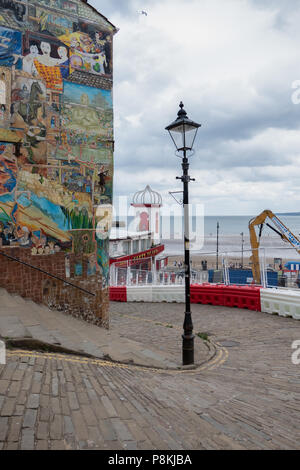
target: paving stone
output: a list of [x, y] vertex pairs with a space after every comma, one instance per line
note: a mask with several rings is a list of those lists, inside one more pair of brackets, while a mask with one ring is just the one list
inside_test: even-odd
[[6, 380], [0, 379], [0, 395], [5, 395], [8, 389], [9, 385], [9, 380]]
[[31, 387], [32, 377], [33, 379], [33, 375], [32, 373], [30, 374], [26, 374], [26, 375], [23, 381], [22, 382], [22, 390], [24, 390], [29, 391]]
[[77, 399], [77, 396], [75, 392], [67, 392], [67, 396], [71, 410], [78, 410], [79, 408], [79, 403]]
[[37, 411], [33, 409], [27, 409], [25, 413], [23, 424], [23, 428], [28, 428], [33, 429], [36, 421], [37, 415]]
[[133, 421], [127, 421], [126, 423], [128, 427], [130, 432], [135, 440], [135, 441], [140, 442], [145, 442], [147, 439], [147, 437], [140, 426], [139, 426]]
[[6, 417], [7, 416], [12, 416], [15, 408], [15, 399], [13, 398], [6, 398], [2, 407], [0, 414], [0, 416]]
[[122, 444], [123, 444], [123, 448], [126, 450], [138, 450], [137, 442], [131, 441], [123, 441]]
[[26, 371], [18, 369], [13, 373], [12, 378], [13, 381], [18, 381], [22, 380], [23, 377], [25, 372]]
[[35, 450], [49, 450], [49, 447], [48, 440], [38, 440], [36, 443]]
[[117, 440], [117, 435], [114, 427], [109, 419], [101, 419], [100, 421], [99, 419], [98, 425], [102, 436], [105, 441], [113, 441]]
[[58, 379], [54, 378], [56, 379], [52, 379], [51, 388], [53, 397], [54, 396], [58, 396]]
[[[13, 451], [18, 450], [19, 446], [19, 443], [17, 442], [7, 442], [3, 447], [3, 449], [10, 451]], [[4, 443], [0, 443], [0, 448], [1, 450], [1, 445], [5, 444]]]
[[128, 428], [124, 422], [118, 418], [111, 418], [110, 420], [115, 430], [120, 441], [134, 441], [134, 439]]
[[49, 437], [49, 423], [47, 422], [40, 421], [38, 424], [37, 429], [36, 436], [38, 440], [47, 440]]
[[107, 396], [103, 396], [102, 395], [101, 400], [107, 413], [109, 417], [116, 417], [118, 416], [117, 412], [113, 406], [111, 401], [110, 400]]
[[27, 399], [27, 392], [23, 390], [21, 390], [18, 395], [17, 398], [16, 403], [19, 405], [24, 405], [27, 401], [28, 397]]
[[83, 392], [77, 392], [77, 396], [79, 404], [82, 405], [88, 405], [90, 403], [89, 398], [87, 393]]
[[81, 407], [81, 411], [88, 426], [97, 426], [98, 421], [91, 407], [87, 405], [82, 405]]
[[60, 401], [61, 405], [62, 414], [65, 415], [70, 415], [71, 411], [69, 405], [68, 399], [66, 397], [62, 397]]
[[102, 402], [98, 401], [92, 401], [92, 406], [94, 411], [96, 415], [98, 420], [100, 420], [105, 419], [109, 417], [109, 415], [105, 408], [105, 407]]
[[63, 419], [61, 415], [54, 415], [54, 418], [50, 425], [50, 436], [51, 440], [58, 440], [62, 438], [63, 428]]
[[13, 375], [15, 370], [17, 367], [17, 362], [10, 362], [6, 364], [1, 375], [1, 380], [6, 380], [10, 381]]
[[60, 399], [55, 396], [50, 399], [50, 403], [51, 411], [55, 414], [61, 414], [61, 412]]
[[19, 405], [17, 404], [14, 412], [14, 416], [22, 416], [24, 415], [24, 411], [25, 409], [24, 405]]
[[0, 417], [0, 441], [4, 441], [8, 432], [8, 417]]
[[124, 406], [121, 401], [120, 401], [117, 399], [112, 399], [111, 402], [113, 406], [117, 413], [118, 417], [125, 420], [130, 419], [131, 416], [129, 412]]
[[21, 382], [19, 381], [14, 381], [16, 382], [12, 382], [7, 393], [7, 396], [10, 397], [17, 397], [19, 393], [21, 386]]
[[44, 395], [50, 395], [50, 385], [44, 384], [43, 384], [41, 388], [41, 393]]
[[33, 409], [37, 409], [39, 407], [40, 395], [38, 394], [33, 394], [33, 393], [29, 395], [27, 403], [27, 407]]
[[75, 430], [73, 425], [72, 420], [70, 416], [65, 416], [63, 417], [64, 423], [64, 435], [75, 435]]
[[51, 450], [65, 450], [65, 445], [64, 441], [60, 440], [51, 440]]
[[48, 395], [46, 395], [41, 392], [40, 395], [40, 406], [43, 407], [49, 407], [50, 405], [50, 396]]
[[11, 417], [10, 420], [9, 431], [7, 436], [7, 440], [11, 442], [18, 442], [19, 440], [20, 433], [22, 426], [22, 418], [20, 417]]
[[88, 438], [88, 431], [82, 413], [79, 411], [73, 410], [72, 413], [72, 420], [74, 427], [76, 431], [76, 435], [78, 439], [79, 440], [86, 441]]
[[21, 450], [34, 450], [34, 431], [35, 430], [31, 429], [26, 428], [28, 429], [23, 429], [22, 433], [21, 442]]

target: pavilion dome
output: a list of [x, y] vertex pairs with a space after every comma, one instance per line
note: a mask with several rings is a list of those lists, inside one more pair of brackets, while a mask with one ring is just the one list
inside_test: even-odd
[[141, 191], [136, 192], [133, 198], [133, 205], [157, 205], [161, 206], [162, 204], [162, 199], [161, 195], [157, 192], [152, 190], [150, 186], [148, 184], [145, 189]]

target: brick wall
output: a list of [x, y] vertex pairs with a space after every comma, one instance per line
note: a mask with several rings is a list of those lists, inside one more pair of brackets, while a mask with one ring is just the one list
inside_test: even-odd
[[[0, 287], [4, 288], [9, 292], [32, 300], [37, 303], [43, 304], [52, 309], [56, 309], [99, 326], [109, 328], [108, 306], [109, 300], [108, 288], [102, 290], [102, 277], [98, 274], [88, 276], [88, 256], [69, 253], [70, 277], [66, 277], [65, 253], [61, 252], [47, 255], [32, 255], [30, 248], [11, 247], [1, 248], [0, 253], [6, 254], [45, 271], [69, 282], [94, 294], [93, 296], [63, 282], [17, 262], [0, 255]], [[82, 272], [79, 276], [75, 275], [75, 266], [78, 262], [82, 265]]]

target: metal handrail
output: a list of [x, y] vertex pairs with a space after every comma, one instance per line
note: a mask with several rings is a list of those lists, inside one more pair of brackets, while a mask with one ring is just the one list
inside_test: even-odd
[[20, 260], [19, 259], [6, 254], [1, 251], [0, 250], [0, 255], [1, 255], [9, 259], [17, 262], [31, 268], [36, 270], [48, 276], [61, 281], [71, 286], [88, 294], [94, 296], [96, 296], [96, 294], [90, 292], [85, 289], [73, 284], [69, 282], [64, 279], [54, 275], [35, 266], [29, 264]]

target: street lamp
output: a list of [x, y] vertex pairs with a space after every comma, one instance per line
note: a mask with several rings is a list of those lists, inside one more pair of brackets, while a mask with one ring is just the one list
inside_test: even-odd
[[193, 327], [190, 304], [190, 253], [189, 222], [189, 206], [188, 183], [195, 180], [190, 178], [188, 173], [189, 165], [187, 154], [188, 151], [192, 152], [198, 129], [201, 125], [194, 122], [189, 119], [185, 110], [182, 101], [179, 106], [180, 108], [177, 119], [171, 124], [165, 128], [169, 133], [178, 153], [181, 152], [183, 176], [175, 178], [183, 181], [183, 195], [184, 217], [184, 240], [185, 262], [185, 317], [183, 326], [184, 332], [182, 336], [183, 341], [182, 346], [182, 353], [183, 365], [189, 365], [194, 364], [194, 342]]
[[244, 249], [243, 251], [244, 241], [245, 241], [244, 238], [244, 234], [243, 232], [240, 234], [241, 236], [242, 252], [242, 262], [241, 264], [243, 270], [243, 253]]
[[218, 271], [219, 267], [219, 261], [218, 263], [219, 259], [219, 222], [217, 222], [217, 255], [216, 268]]

